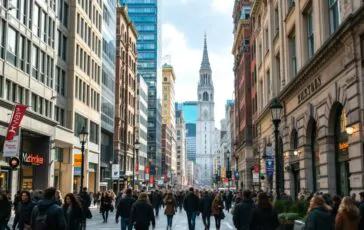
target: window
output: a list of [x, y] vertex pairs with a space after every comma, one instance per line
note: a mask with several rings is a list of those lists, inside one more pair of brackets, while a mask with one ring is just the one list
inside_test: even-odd
[[39, 63], [39, 48], [33, 45], [32, 48], [32, 76], [36, 78], [37, 79], [38, 79]]
[[337, 29], [339, 25], [339, 17], [340, 19], [339, 10], [339, 5], [338, 0], [328, 0], [329, 8], [329, 18], [330, 34], [334, 33]]
[[99, 131], [97, 130], [99, 129], [97, 124], [93, 122], [90, 122], [90, 142], [97, 144], [98, 144]]
[[290, 54], [291, 76], [292, 78], [296, 76], [297, 72], [297, 65], [296, 48], [296, 39], [294, 31], [290, 36], [289, 39], [290, 51], [289, 49]]
[[33, 11], [33, 20], [32, 18], [33, 23], [32, 32], [39, 37], [40, 35], [40, 30], [39, 26], [40, 18], [40, 9], [38, 5], [35, 5]]
[[18, 50], [19, 66], [22, 71], [26, 72], [26, 54], [25, 56], [26, 49], [26, 45], [27, 41], [25, 37], [21, 35], [22, 36], [19, 36]]
[[306, 14], [307, 32], [308, 52], [308, 56], [309, 58], [313, 56], [314, 52], [314, 34], [313, 21], [313, 17], [312, 10], [309, 10]]
[[268, 103], [271, 97], [271, 83], [270, 74], [270, 70], [268, 70], [266, 74], [266, 102]]
[[15, 30], [11, 27], [8, 27], [8, 50], [6, 60], [11, 64], [15, 66], [16, 66], [17, 58], [17, 34]]
[[74, 133], [77, 137], [81, 131], [84, 126], [87, 131], [88, 126], [87, 123], [87, 119], [84, 117], [76, 113], [75, 114], [75, 118], [74, 129]]
[[68, 27], [68, 8], [69, 8], [67, 3], [65, 2], [64, 1], [63, 10], [63, 14], [62, 23], [67, 29]]
[[[63, 96], [65, 96], [65, 82], [66, 80], [65, 73], [66, 75], [65, 71], [57, 66], [56, 74], [55, 87], [57, 92]], [[77, 86], [77, 80], [76, 82], [76, 88]]]

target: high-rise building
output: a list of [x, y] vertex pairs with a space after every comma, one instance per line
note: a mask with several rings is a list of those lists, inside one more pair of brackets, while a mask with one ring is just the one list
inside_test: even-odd
[[205, 34], [203, 53], [202, 60], [199, 73], [199, 80], [197, 89], [198, 103], [198, 115], [196, 127], [197, 128], [196, 145], [196, 161], [197, 179], [197, 183], [202, 186], [212, 186], [213, 157], [214, 135], [215, 128], [214, 109], [214, 88], [212, 78], [212, 72], [209, 60], [207, 46], [206, 36]]
[[187, 155], [187, 159], [194, 162], [196, 161], [196, 124], [194, 123], [186, 123], [186, 132], [187, 130], [186, 137], [186, 141]]
[[138, 152], [137, 161], [137, 166], [138, 164], [137, 171], [138, 179], [140, 182], [146, 179], [145, 176], [145, 167], [147, 164], [147, 116], [148, 102], [147, 104], [148, 96], [148, 87], [141, 75], [138, 75], [138, 84], [137, 93], [138, 97], [137, 108], [137, 116], [136, 120], [137, 130], [136, 136], [140, 144], [140, 147]]
[[[116, 60], [115, 83], [115, 120], [114, 143], [114, 162], [120, 164], [122, 176], [129, 177], [133, 174], [133, 162], [136, 124], [137, 90], [137, 76], [136, 72], [137, 60], [137, 52], [136, 48], [137, 32], [133, 23], [130, 19], [128, 15], [127, 7], [121, 6], [123, 7], [117, 6], [116, 25]], [[118, 182], [116, 187], [113, 189], [118, 191], [122, 188]]]
[[107, 183], [110, 182], [111, 174], [111, 168], [109, 163], [113, 161], [113, 144], [114, 122], [115, 84], [115, 80], [116, 36], [116, 1], [112, 0], [103, 0], [103, 10], [102, 33], [103, 40], [102, 65], [102, 78], [101, 107], [101, 142], [100, 165], [100, 187], [111, 187], [111, 185], [107, 186]]
[[186, 163], [187, 165], [186, 144], [186, 129], [184, 120], [183, 111], [181, 110], [176, 110], [176, 119], [177, 141], [177, 147], [176, 168], [177, 172], [176, 174], [177, 180], [176, 178], [177, 183], [176, 184], [181, 188], [183, 188], [186, 184], [187, 186], [187, 168]]
[[158, 69], [160, 64], [159, 62], [161, 54], [160, 37], [161, 32], [160, 19], [160, 12], [159, 14], [161, 0], [120, 0], [122, 4], [127, 4], [130, 17], [134, 23], [139, 34], [137, 43], [138, 57], [138, 74], [141, 74], [147, 83], [149, 88], [148, 89], [148, 157], [152, 162], [153, 164], [161, 162], [156, 162], [160, 151], [161, 139], [157, 137], [161, 136], [160, 131], [157, 126], [157, 115], [161, 112], [157, 110], [158, 106], [157, 95], [157, 81]]

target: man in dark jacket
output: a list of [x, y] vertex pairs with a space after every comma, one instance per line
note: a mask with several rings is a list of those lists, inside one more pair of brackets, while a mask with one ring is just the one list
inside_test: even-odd
[[237, 230], [249, 230], [249, 224], [251, 216], [252, 213], [255, 206], [254, 202], [251, 197], [251, 192], [247, 190], [243, 192], [243, 197], [242, 201], [235, 206], [233, 214], [233, 222]]
[[152, 199], [151, 202], [154, 209], [155, 209], [155, 214], [157, 218], [158, 216], [160, 207], [162, 203], [162, 194], [157, 190], [156, 189], [152, 195]]
[[211, 229], [210, 228], [210, 222], [211, 212], [212, 202], [212, 198], [208, 191], [205, 191], [203, 196], [201, 200], [200, 201], [200, 212], [202, 213], [202, 217], [203, 223], [205, 227], [205, 230]]
[[86, 218], [92, 218], [92, 216], [91, 212], [89, 208], [91, 205], [91, 198], [87, 191], [87, 187], [84, 187], [81, 192], [80, 190], [79, 196], [79, 199], [81, 203], [82, 207], [82, 210], [84, 214], [84, 220], [82, 221], [85, 228], [86, 228]]
[[116, 221], [118, 224], [118, 219], [120, 215], [121, 217], [121, 230], [132, 230], [132, 223], [130, 217], [131, 219], [131, 208], [135, 201], [135, 199], [132, 195], [132, 190], [129, 188], [128, 188], [125, 193], [126, 193], [126, 196], [120, 200], [116, 209], [117, 209], [116, 214]]
[[155, 229], [155, 219], [154, 215], [153, 208], [148, 201], [148, 195], [145, 193], [141, 193], [138, 200], [133, 204], [131, 212], [131, 219], [133, 224], [135, 224], [135, 229], [138, 230], [148, 230], [150, 225], [151, 222], [152, 224], [153, 229]]
[[361, 218], [359, 225], [359, 228], [357, 229], [364, 229], [364, 192], [360, 192], [359, 194], [360, 196], [360, 200], [359, 207]]
[[62, 208], [56, 204], [56, 188], [51, 187], [44, 190], [44, 197], [34, 208], [32, 212], [31, 219], [31, 229], [34, 230], [54, 229], [61, 230], [66, 230], [66, 221], [63, 212]]
[[184, 200], [184, 208], [187, 214], [189, 229], [190, 230], [195, 230], [195, 222], [196, 216], [199, 210], [199, 200], [198, 196], [194, 193], [194, 189], [191, 187], [189, 190], [189, 191]]

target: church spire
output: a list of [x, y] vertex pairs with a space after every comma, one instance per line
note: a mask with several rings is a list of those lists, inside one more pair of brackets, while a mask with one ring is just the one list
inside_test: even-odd
[[204, 40], [204, 45], [203, 56], [201, 64], [200, 70], [211, 70], [208, 54], [207, 45], [207, 36], [205, 31]]

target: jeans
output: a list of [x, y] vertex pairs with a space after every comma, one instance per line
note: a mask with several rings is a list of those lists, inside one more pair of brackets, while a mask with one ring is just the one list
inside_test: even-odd
[[173, 227], [172, 226], [173, 215], [167, 215], [167, 226]]
[[155, 206], [154, 209], [155, 209], [155, 213], [156, 217], [158, 217], [159, 211], [159, 206]]
[[132, 227], [132, 223], [130, 219], [121, 218], [121, 230], [132, 230], [133, 226]]
[[108, 212], [110, 211], [102, 211], [102, 216], [104, 221], [107, 222], [108, 216]]
[[203, 225], [204, 223], [205, 229], [209, 229], [210, 227], [210, 214], [206, 215], [202, 215]]
[[189, 229], [190, 230], [195, 230], [195, 224], [196, 216], [196, 212], [187, 212], [188, 223]]
[[216, 228], [217, 230], [220, 229], [221, 221], [221, 219], [219, 215], [215, 215], [214, 218], [215, 216], [215, 222]]

